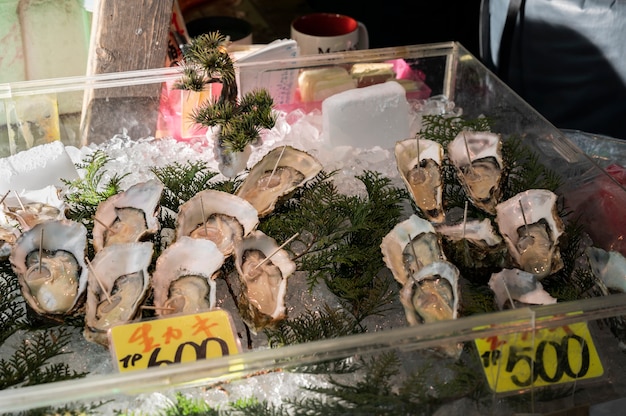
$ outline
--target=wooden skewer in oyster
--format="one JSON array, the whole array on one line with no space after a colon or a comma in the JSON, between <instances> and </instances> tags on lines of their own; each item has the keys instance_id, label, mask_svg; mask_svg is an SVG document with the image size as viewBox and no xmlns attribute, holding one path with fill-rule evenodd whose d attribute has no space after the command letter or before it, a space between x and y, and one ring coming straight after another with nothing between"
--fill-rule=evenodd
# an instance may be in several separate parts
<instances>
[{"instance_id":1,"label":"wooden skewer in oyster","mask_svg":"<svg viewBox=\"0 0 626 416\"><path fill-rule=\"evenodd\" d=\"M272 212L276 204L282 199L293 193L296 189L312 179L322 170L322 166L317 159L305 152L290 146L283 146L282 149L276 148L267 153L258 163L254 165L241 185L236 191L236 195L248 201L256 208L260 219Z\"/></svg>"},{"instance_id":2,"label":"wooden skewer in oyster","mask_svg":"<svg viewBox=\"0 0 626 416\"><path fill-rule=\"evenodd\" d=\"M229 256L233 251L236 243L258 226L259 219L256 209L247 201L235 195L222 191L208 189L199 192L188 201L180 206L176 222L176 240L184 236L209 240L216 244L224 256Z\"/></svg>"},{"instance_id":3,"label":"wooden skewer in oyster","mask_svg":"<svg viewBox=\"0 0 626 416\"><path fill-rule=\"evenodd\" d=\"M3 202L4 203L5 200L11 191L10 188L2 197L0 200L0 206Z\"/></svg>"},{"instance_id":4,"label":"wooden skewer in oyster","mask_svg":"<svg viewBox=\"0 0 626 416\"><path fill-rule=\"evenodd\" d=\"M491 219L485 218L481 220L468 218L468 203L466 200L465 204L462 222L455 224L442 224L435 227L436 230L446 242L446 247L449 253L456 261L457 266L478 267L483 267L504 266L504 261L506 258L507 250L502 238L496 231L493 226Z\"/></svg>"},{"instance_id":5,"label":"wooden skewer in oyster","mask_svg":"<svg viewBox=\"0 0 626 416\"><path fill-rule=\"evenodd\" d=\"M108 245L96 254L90 263L89 280L85 313L85 324L84 335L87 340L108 346L107 332L112 326L134 321L139 315L139 307L147 295L150 284L150 275L148 271L153 255L153 244L149 242L133 242Z\"/></svg>"},{"instance_id":6,"label":"wooden skewer in oyster","mask_svg":"<svg viewBox=\"0 0 626 416\"><path fill-rule=\"evenodd\" d=\"M214 280L225 259L225 257L216 244L210 240L193 238L188 236L182 236L161 253L157 260L152 282L154 295L154 308L158 316L174 314L188 314L211 310L216 306L216 284Z\"/></svg>"},{"instance_id":7,"label":"wooden skewer in oyster","mask_svg":"<svg viewBox=\"0 0 626 416\"><path fill-rule=\"evenodd\" d=\"M492 274L488 284L491 290L494 292L497 305L501 311L507 307L514 309L520 304L553 304L558 301L544 290L542 285L537 279L535 275L518 269L504 269L499 272Z\"/></svg>"},{"instance_id":8,"label":"wooden skewer in oyster","mask_svg":"<svg viewBox=\"0 0 626 416\"><path fill-rule=\"evenodd\" d=\"M255 270L259 267L266 263L268 261L276 254L294 240L299 236L299 233L295 233L295 234L278 247L271 253L260 262L254 266L253 270Z\"/></svg>"},{"instance_id":9,"label":"wooden skewer in oyster","mask_svg":"<svg viewBox=\"0 0 626 416\"><path fill-rule=\"evenodd\" d=\"M264 328L273 326L278 322L286 317L286 310L285 301L288 277L295 272L296 266L286 250L278 245L275 240L258 230L255 230L238 244L235 253L235 265L238 273L241 290L238 299L238 308L241 316L244 321L254 333ZM266 260L269 256L272 260Z\"/></svg>"},{"instance_id":10,"label":"wooden skewer in oyster","mask_svg":"<svg viewBox=\"0 0 626 416\"><path fill-rule=\"evenodd\" d=\"M87 240L87 230L82 224L67 220L50 220L38 224L21 234L14 246L9 257L12 268L18 278L23 296L29 306L40 315L61 315L71 313L77 309L83 293L87 285L87 268L84 262Z\"/></svg>"},{"instance_id":11,"label":"wooden skewer in oyster","mask_svg":"<svg viewBox=\"0 0 626 416\"><path fill-rule=\"evenodd\" d=\"M445 219L442 196L443 192L443 183L441 175L441 165L443 158L443 147L435 141L416 138L397 142L394 150L398 171L413 201L428 220L434 223L442 223Z\"/></svg>"},{"instance_id":12,"label":"wooden skewer in oyster","mask_svg":"<svg viewBox=\"0 0 626 416\"><path fill-rule=\"evenodd\" d=\"M15 207L6 206L5 211L8 216L16 220L19 224L22 230L27 230L44 221L53 220L64 219L63 206L64 204L58 197L56 188L51 186L40 190L30 191L25 192L26 196L33 199L25 203L22 199L18 192L14 191L16 201L18 202L19 208ZM4 198L8 197L8 192Z\"/></svg>"},{"instance_id":13,"label":"wooden skewer in oyster","mask_svg":"<svg viewBox=\"0 0 626 416\"><path fill-rule=\"evenodd\" d=\"M412 274L416 273L415 267L423 267L435 261L447 260L440 243L440 238L433 225L427 220L413 214L408 219L397 224L383 239L380 246L384 262L399 283L404 285Z\"/></svg>"},{"instance_id":14,"label":"wooden skewer in oyster","mask_svg":"<svg viewBox=\"0 0 626 416\"><path fill-rule=\"evenodd\" d=\"M534 274L539 280L559 270L563 265L559 248L559 238L564 231L564 224L558 214L556 206L557 195L546 189L531 189L518 194L496 206L497 215L495 220L498 225L499 230L507 245L509 254L521 269Z\"/></svg>"},{"instance_id":15,"label":"wooden skewer in oyster","mask_svg":"<svg viewBox=\"0 0 626 416\"><path fill-rule=\"evenodd\" d=\"M279 165L281 159L284 153L287 146L285 145L284 145L278 158L267 181L266 186L268 186L273 183L272 182L273 177Z\"/></svg>"},{"instance_id":16,"label":"wooden skewer in oyster","mask_svg":"<svg viewBox=\"0 0 626 416\"><path fill-rule=\"evenodd\" d=\"M101 278L97 274L88 258L86 256L85 261L86 263L89 268L90 272L92 273L102 292L103 293L104 293L106 298L109 303L112 303L112 300L107 290L102 282Z\"/></svg>"},{"instance_id":17,"label":"wooden skewer in oyster","mask_svg":"<svg viewBox=\"0 0 626 416\"><path fill-rule=\"evenodd\" d=\"M473 205L491 215L495 214L495 206L500 200L502 193L501 184L504 165L501 150L502 145L500 135L489 132L461 131L448 145L448 156L455 168L460 181Z\"/></svg>"},{"instance_id":18,"label":"wooden skewer in oyster","mask_svg":"<svg viewBox=\"0 0 626 416\"><path fill-rule=\"evenodd\" d=\"M100 203L96 211L93 232L93 246L96 253L108 245L142 241L145 237L156 233L159 229L160 225L157 218L159 203L164 186L161 182L155 179L134 184L125 191L112 196Z\"/></svg>"}]
</instances>

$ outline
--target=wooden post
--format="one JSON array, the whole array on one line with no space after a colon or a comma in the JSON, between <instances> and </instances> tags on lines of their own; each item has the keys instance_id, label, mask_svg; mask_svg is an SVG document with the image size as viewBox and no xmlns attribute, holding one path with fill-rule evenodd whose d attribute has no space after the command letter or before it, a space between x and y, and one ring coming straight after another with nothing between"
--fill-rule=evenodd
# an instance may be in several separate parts
<instances>
[{"instance_id":1,"label":"wooden post","mask_svg":"<svg viewBox=\"0 0 626 416\"><path fill-rule=\"evenodd\" d=\"M93 16L92 33L87 68L88 75L157 68L165 67L174 0L99 0ZM92 89L85 92L81 125L83 143L102 143L125 129L133 140L155 134L161 88L161 84L151 84L118 88Z\"/></svg>"}]
</instances>

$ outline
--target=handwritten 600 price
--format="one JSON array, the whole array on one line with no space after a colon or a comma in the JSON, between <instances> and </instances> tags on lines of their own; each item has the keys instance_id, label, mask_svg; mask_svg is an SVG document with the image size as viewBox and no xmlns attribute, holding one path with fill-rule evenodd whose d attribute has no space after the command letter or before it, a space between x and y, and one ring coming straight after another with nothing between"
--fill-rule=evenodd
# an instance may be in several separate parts
<instances>
[{"instance_id":1,"label":"handwritten 600 price","mask_svg":"<svg viewBox=\"0 0 626 416\"><path fill-rule=\"evenodd\" d=\"M229 314L220 309L201 313L188 315L182 315L116 326L110 330L113 357L118 362L118 369L122 372L178 363L200 360L213 357L220 357L239 353L240 349L239 342Z\"/></svg>"},{"instance_id":2,"label":"handwritten 600 price","mask_svg":"<svg viewBox=\"0 0 626 416\"><path fill-rule=\"evenodd\" d=\"M484 370L492 389L497 392L513 391L533 386L542 386L601 376L603 372L602 366L590 334L584 322L555 329L536 331L534 338L528 333L517 334L476 340L477 345Z\"/></svg>"},{"instance_id":3,"label":"handwritten 600 price","mask_svg":"<svg viewBox=\"0 0 626 416\"><path fill-rule=\"evenodd\" d=\"M224 340L217 338L206 338L199 344L195 342L189 341L178 345L173 356L170 360L166 359L162 357L162 348L158 347L154 349L150 355L147 363L147 367L156 367L176 363L180 363L188 360L183 360L185 352L193 354L190 357L192 361L206 358L209 356L224 356L229 355L229 349L227 344ZM144 359L144 355L140 353L128 354L119 360L123 369L136 366L138 362ZM207 354L208 346L208 342L216 342L221 353L215 354Z\"/></svg>"}]
</instances>

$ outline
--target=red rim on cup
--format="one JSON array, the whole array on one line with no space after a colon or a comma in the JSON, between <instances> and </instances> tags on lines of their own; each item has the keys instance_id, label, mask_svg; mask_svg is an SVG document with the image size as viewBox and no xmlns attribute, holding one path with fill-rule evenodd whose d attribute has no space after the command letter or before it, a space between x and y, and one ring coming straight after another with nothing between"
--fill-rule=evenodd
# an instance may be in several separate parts
<instances>
[{"instance_id":1,"label":"red rim on cup","mask_svg":"<svg viewBox=\"0 0 626 416\"><path fill-rule=\"evenodd\" d=\"M294 29L301 33L313 36L339 36L347 34L357 30L358 26L358 22L353 18L345 15L329 13L313 13L296 18L292 24Z\"/></svg>"}]
</instances>

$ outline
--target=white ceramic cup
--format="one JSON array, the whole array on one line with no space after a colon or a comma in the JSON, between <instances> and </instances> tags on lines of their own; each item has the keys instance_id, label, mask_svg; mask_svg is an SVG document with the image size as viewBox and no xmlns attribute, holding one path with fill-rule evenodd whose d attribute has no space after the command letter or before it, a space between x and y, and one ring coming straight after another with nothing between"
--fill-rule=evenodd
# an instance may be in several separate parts
<instances>
[{"instance_id":1,"label":"white ceramic cup","mask_svg":"<svg viewBox=\"0 0 626 416\"><path fill-rule=\"evenodd\" d=\"M362 23L351 17L345 15L330 13L312 13L295 18L291 25L291 38L296 41L301 55L307 55L322 54L369 48L369 41L368 32L366 28Z\"/></svg>"}]
</instances>

